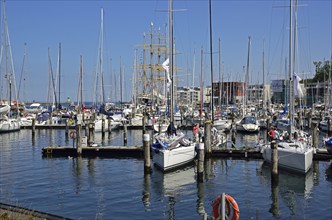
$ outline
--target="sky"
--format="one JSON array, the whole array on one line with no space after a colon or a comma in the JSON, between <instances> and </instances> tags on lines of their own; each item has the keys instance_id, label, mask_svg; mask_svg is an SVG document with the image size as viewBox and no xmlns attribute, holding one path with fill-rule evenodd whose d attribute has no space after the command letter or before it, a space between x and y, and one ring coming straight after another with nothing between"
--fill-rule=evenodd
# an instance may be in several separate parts
<instances>
[{"instance_id":1,"label":"sky","mask_svg":"<svg viewBox=\"0 0 332 220\"><path fill-rule=\"evenodd\" d=\"M7 0L5 5L17 87L22 73L25 79L24 86L21 82L20 98L26 102L47 100L50 65L48 51L49 49L53 73L57 68L59 43L61 43L61 86L60 95L63 102L69 97L71 101L77 101L81 55L83 59L84 89L84 101L93 100L94 75L98 59L101 19L101 7L104 11L104 33L103 60L106 95L112 102L120 97L113 92L116 83L119 89L118 81L121 65L124 77L123 100L128 102L132 94L132 82L134 71L135 51L143 42L143 34L149 31L152 22L154 27L164 30L168 22L168 0L107 0L103 1L83 0ZM249 58L249 66L250 84L262 83L264 73L268 84L271 80L284 78L286 74L285 66L288 59L289 43L289 1L259 0L212 0L212 27L213 81L218 81L220 76L224 73L224 81L243 81L247 64L249 35L251 40ZM199 75L202 68L205 86L211 84L210 55L209 0L173 0L174 16L174 35L177 53L175 62L181 71L179 78L179 86L191 86L193 77L195 86L199 86ZM297 61L295 67L301 78L312 78L315 70L312 62L330 59L332 51L332 16L332 0L298 1ZM24 52L26 50L26 62L22 68ZM221 50L219 60L219 41Z\"/></svg>"}]
</instances>

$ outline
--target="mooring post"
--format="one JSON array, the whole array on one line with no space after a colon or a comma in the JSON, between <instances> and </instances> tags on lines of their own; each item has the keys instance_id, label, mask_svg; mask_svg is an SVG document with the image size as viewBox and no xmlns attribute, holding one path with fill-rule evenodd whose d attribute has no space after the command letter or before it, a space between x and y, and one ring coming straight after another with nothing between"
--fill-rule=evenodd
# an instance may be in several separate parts
<instances>
[{"instance_id":1,"label":"mooring post","mask_svg":"<svg viewBox=\"0 0 332 220\"><path fill-rule=\"evenodd\" d=\"M142 120L143 132L143 136L146 132L146 122L145 124L146 120L145 122L146 113L144 109Z\"/></svg>"},{"instance_id":2,"label":"mooring post","mask_svg":"<svg viewBox=\"0 0 332 220\"><path fill-rule=\"evenodd\" d=\"M271 165L272 163L271 176L272 182L273 182L277 181L278 183L278 151L277 146L278 146L277 142L273 141L271 143Z\"/></svg>"},{"instance_id":3,"label":"mooring post","mask_svg":"<svg viewBox=\"0 0 332 220\"><path fill-rule=\"evenodd\" d=\"M108 133L110 139L111 129L111 124L112 122L110 116L108 119Z\"/></svg>"},{"instance_id":4,"label":"mooring post","mask_svg":"<svg viewBox=\"0 0 332 220\"><path fill-rule=\"evenodd\" d=\"M77 154L80 155L82 154L82 126L83 125L80 124L76 125L76 140Z\"/></svg>"},{"instance_id":5,"label":"mooring post","mask_svg":"<svg viewBox=\"0 0 332 220\"><path fill-rule=\"evenodd\" d=\"M204 145L205 155L208 157L210 157L212 153L211 138L211 127L212 123L211 121L207 121L205 122L204 133Z\"/></svg>"},{"instance_id":6,"label":"mooring post","mask_svg":"<svg viewBox=\"0 0 332 220\"><path fill-rule=\"evenodd\" d=\"M52 119L53 117L53 112L51 111L49 118L49 125L52 125L53 123Z\"/></svg>"},{"instance_id":7,"label":"mooring post","mask_svg":"<svg viewBox=\"0 0 332 220\"><path fill-rule=\"evenodd\" d=\"M150 135L148 134L143 134L143 139L144 155L144 173L147 174L151 173L152 172L151 168L150 151Z\"/></svg>"},{"instance_id":8,"label":"mooring post","mask_svg":"<svg viewBox=\"0 0 332 220\"><path fill-rule=\"evenodd\" d=\"M87 136L88 138L89 134L89 126L90 122L86 120L84 121L85 129L85 136Z\"/></svg>"},{"instance_id":9,"label":"mooring post","mask_svg":"<svg viewBox=\"0 0 332 220\"><path fill-rule=\"evenodd\" d=\"M35 134L35 123L36 119L34 117L32 120L32 135L34 138Z\"/></svg>"},{"instance_id":10,"label":"mooring post","mask_svg":"<svg viewBox=\"0 0 332 220\"><path fill-rule=\"evenodd\" d=\"M105 135L105 119L103 114L102 116L102 139L104 139Z\"/></svg>"},{"instance_id":11,"label":"mooring post","mask_svg":"<svg viewBox=\"0 0 332 220\"><path fill-rule=\"evenodd\" d=\"M65 122L65 136L68 137L69 132L68 119L66 119Z\"/></svg>"},{"instance_id":12,"label":"mooring post","mask_svg":"<svg viewBox=\"0 0 332 220\"><path fill-rule=\"evenodd\" d=\"M232 123L231 133L232 147L234 147L236 142L236 124L234 123Z\"/></svg>"},{"instance_id":13,"label":"mooring post","mask_svg":"<svg viewBox=\"0 0 332 220\"><path fill-rule=\"evenodd\" d=\"M88 145L91 146L93 144L94 140L94 123L89 123L89 127L88 138Z\"/></svg>"},{"instance_id":14,"label":"mooring post","mask_svg":"<svg viewBox=\"0 0 332 220\"><path fill-rule=\"evenodd\" d=\"M203 182L204 170L204 153L205 155L204 148L204 143L197 143L198 147L198 155L197 172L197 181L199 182Z\"/></svg>"},{"instance_id":15,"label":"mooring post","mask_svg":"<svg viewBox=\"0 0 332 220\"><path fill-rule=\"evenodd\" d=\"M312 135L312 144L314 151L315 154L317 147L318 149L318 123L316 122L312 122L312 129L313 127L312 132L313 132Z\"/></svg>"},{"instance_id":16,"label":"mooring post","mask_svg":"<svg viewBox=\"0 0 332 220\"><path fill-rule=\"evenodd\" d=\"M124 145L127 145L127 126L124 122L123 126L124 134L123 132L124 138Z\"/></svg>"}]
</instances>

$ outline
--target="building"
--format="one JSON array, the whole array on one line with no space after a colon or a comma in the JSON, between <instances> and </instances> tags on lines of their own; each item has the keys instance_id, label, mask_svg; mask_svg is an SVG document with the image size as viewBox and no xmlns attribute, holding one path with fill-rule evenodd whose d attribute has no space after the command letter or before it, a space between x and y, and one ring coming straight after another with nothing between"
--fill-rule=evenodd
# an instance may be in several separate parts
<instances>
[{"instance_id":1,"label":"building","mask_svg":"<svg viewBox=\"0 0 332 220\"><path fill-rule=\"evenodd\" d=\"M213 95L214 103L216 106L220 104L222 105L229 104L234 104L238 103L242 101L244 96L245 83L243 82L216 82L212 84L213 88Z\"/></svg>"}]
</instances>

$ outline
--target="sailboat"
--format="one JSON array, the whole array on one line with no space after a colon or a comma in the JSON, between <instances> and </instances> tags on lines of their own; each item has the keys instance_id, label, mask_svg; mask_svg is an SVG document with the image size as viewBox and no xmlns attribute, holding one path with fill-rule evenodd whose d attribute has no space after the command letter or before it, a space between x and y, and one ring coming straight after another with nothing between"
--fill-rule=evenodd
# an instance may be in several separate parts
<instances>
[{"instance_id":1,"label":"sailboat","mask_svg":"<svg viewBox=\"0 0 332 220\"><path fill-rule=\"evenodd\" d=\"M20 125L18 117L19 117L19 110L18 106L16 106L16 118L13 118L14 112L11 111L12 101L12 95L14 92L15 99L17 100L16 85L15 80L15 76L13 62L7 60L12 57L12 53L10 45L10 40L9 36L7 19L5 9L5 3L3 0L2 4L3 14L2 12L3 17L2 21L5 22L0 26L4 27L2 34L3 38L2 40L1 53L1 77L4 77L5 81L5 87L7 87L7 91L1 94L9 94L9 101L1 101L0 104L0 133L5 132L17 131L20 130ZM2 98L0 94L0 100L2 100ZM16 100L16 105L19 104ZM12 65L7 65L9 63Z\"/></svg>"},{"instance_id":2,"label":"sailboat","mask_svg":"<svg viewBox=\"0 0 332 220\"><path fill-rule=\"evenodd\" d=\"M295 84L289 83L290 87L290 102L289 100L290 108L290 124L289 129L286 133L281 140L277 140L278 146L278 166L285 169L301 173L307 173L311 169L313 160L313 149L311 145L311 138L308 134L301 130L296 130L294 127L294 114L291 112L295 111L293 107L294 103L293 101L295 94L293 93L297 91L292 91L293 87L296 89L299 89L298 84L299 79L295 73L293 73L293 63L289 61L289 70L290 78L294 77L293 78L293 83ZM263 157L265 161L271 163L271 146L268 142L261 147L261 152ZM290 0L290 30L289 53L289 57L292 58L292 24L292 17L293 9L292 0ZM295 7L295 12L297 12L297 3ZM295 55L293 60L295 64ZM296 24L294 29L296 31ZM296 37L295 35L294 40L295 42Z\"/></svg>"},{"instance_id":3,"label":"sailboat","mask_svg":"<svg viewBox=\"0 0 332 220\"><path fill-rule=\"evenodd\" d=\"M174 125L174 96L173 91L174 87L173 82L173 22L173 11L172 0L170 0L169 3L169 55L169 65L166 69L166 73L169 74L167 78L169 79L168 82L170 88L169 96L170 94L170 123L168 127L166 132L160 133L153 137L155 140L151 147L152 151L153 161L156 167L160 169L164 172L172 170L178 168L187 164L194 161L195 155L195 143L194 143L186 138L184 133L177 131Z\"/></svg>"},{"instance_id":4,"label":"sailboat","mask_svg":"<svg viewBox=\"0 0 332 220\"><path fill-rule=\"evenodd\" d=\"M245 95L243 105L243 115L242 119L236 122L236 130L239 132L248 132L252 133L260 131L259 130L259 124L258 124L256 116L252 115L250 115L246 112L246 108L248 104L247 95L246 93ZM249 73L250 55L250 51L251 39L249 35L248 44L248 51L247 66L247 70L245 78L245 87L244 92L247 93L248 93L247 86L248 88L249 78Z\"/></svg>"}]
</instances>

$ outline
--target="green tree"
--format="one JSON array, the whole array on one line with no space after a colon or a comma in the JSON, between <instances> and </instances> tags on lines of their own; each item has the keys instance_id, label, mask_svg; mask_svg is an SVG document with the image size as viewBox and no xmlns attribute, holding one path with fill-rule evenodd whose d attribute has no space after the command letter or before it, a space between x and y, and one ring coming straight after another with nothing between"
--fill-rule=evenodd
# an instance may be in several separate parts
<instances>
[{"instance_id":1,"label":"green tree","mask_svg":"<svg viewBox=\"0 0 332 220\"><path fill-rule=\"evenodd\" d=\"M329 61L317 61L313 62L316 68L316 72L314 78L307 80L310 82L325 82L329 80L329 76L330 77L332 78L332 59L331 61L327 60Z\"/></svg>"}]
</instances>

